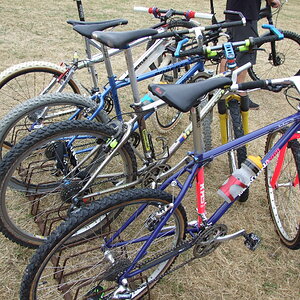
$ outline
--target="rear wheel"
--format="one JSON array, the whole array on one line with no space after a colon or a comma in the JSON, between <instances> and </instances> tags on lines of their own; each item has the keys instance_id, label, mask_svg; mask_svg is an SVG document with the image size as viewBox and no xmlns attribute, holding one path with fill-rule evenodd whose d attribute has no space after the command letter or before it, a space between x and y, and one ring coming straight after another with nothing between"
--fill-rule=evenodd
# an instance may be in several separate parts
<instances>
[{"instance_id":1,"label":"rear wheel","mask_svg":"<svg viewBox=\"0 0 300 300\"><path fill-rule=\"evenodd\" d=\"M85 299L89 297L95 297L90 299L111 299L119 286L119 279L126 271L155 228L154 216L158 216L160 210L172 203L172 196L163 191L147 189L124 191L92 203L89 207L79 211L53 233L46 243L41 246L33 257L24 274L20 294L22 299ZM135 299L139 299L153 287L174 261L175 257L164 260L156 264L150 265L153 260L180 243L184 237L186 222L186 215L183 207L179 206L172 214L166 226L162 228L159 235L135 264L132 271L137 273L132 277L128 277L128 291L118 291L119 299ZM80 238L80 232L88 230L89 228L89 238ZM100 223L102 228L93 229L95 223ZM126 222L125 226L118 232ZM129 224L128 219L132 218Z\"/></svg>"},{"instance_id":2,"label":"rear wheel","mask_svg":"<svg viewBox=\"0 0 300 300\"><path fill-rule=\"evenodd\" d=\"M137 165L134 153L130 145L126 144L116 152L89 186L79 196L79 192L85 185L93 173L112 151L107 143L107 139L115 134L115 129L103 124L86 120L72 120L53 124L32 133L15 146L6 156L0 164L0 229L10 239L22 245L34 247L42 243L55 227L76 209L89 203L95 199L93 193L98 192L105 193L124 188L123 184L133 182L136 176ZM76 172L72 172L75 167Z\"/></svg>"},{"instance_id":3,"label":"rear wheel","mask_svg":"<svg viewBox=\"0 0 300 300\"><path fill-rule=\"evenodd\" d=\"M300 195L299 183L300 165L300 151L299 134L295 134L292 138L279 152L275 158L271 160L265 170L265 180L270 212L277 232L283 244L292 250L300 249ZM266 146L266 154L282 135L285 131L279 131L268 135Z\"/></svg>"}]
</instances>

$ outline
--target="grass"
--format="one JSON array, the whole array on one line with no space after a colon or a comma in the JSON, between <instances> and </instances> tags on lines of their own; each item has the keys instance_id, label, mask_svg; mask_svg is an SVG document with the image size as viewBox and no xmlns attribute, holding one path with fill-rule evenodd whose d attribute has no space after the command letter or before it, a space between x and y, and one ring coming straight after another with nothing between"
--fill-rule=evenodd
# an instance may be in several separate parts
<instances>
[{"instance_id":1,"label":"grass","mask_svg":"<svg viewBox=\"0 0 300 300\"><path fill-rule=\"evenodd\" d=\"M250 198L245 204L237 203L225 217L222 222L228 225L230 232L244 228L250 232L256 232L262 237L262 245L253 253L247 250L240 239L225 243L209 256L198 260L165 278L152 291L152 299L214 299L219 300L246 299L271 300L284 299L295 300L300 298L299 252L289 250L281 245L274 229L268 210L263 175L261 175L251 188ZM65 22L69 18L78 19L75 1L63 1L29 0L27 1L1 1L0 6L1 21L0 34L1 71L14 64L32 60L42 60L58 63L62 61L68 61L72 58L74 50L78 51L80 57L84 56L82 39ZM117 18L128 18L129 24L120 30L142 28L156 23L151 17L140 13L134 13L132 9L134 5L169 7L169 2L161 1L156 3L152 1L120 0L92 0L83 2L87 20L101 20ZM2 280L0 291L2 298L17 299L20 283L24 269L33 251L14 244L1 235L0 240L0 273ZM287 115L290 111L286 102L280 94L276 95L267 93L255 92L251 98L260 104L260 111L251 112L251 130ZM226 165L226 156L215 161L207 171L208 202L214 204L219 201L216 192L218 188L229 175L229 171ZM278 19L278 27L299 32L299 23L296 16L299 10L296 1L290 1L284 8ZM205 12L209 12L209 2L190 0L188 6L184 1L174 0L171 7L183 10L190 9ZM256 155L263 154L265 139L261 138L255 145L249 145L248 153ZM192 192L184 204L190 215L194 215L194 196ZM119 56L113 62L117 75L124 69L123 57ZM218 118L216 114L213 123L215 145L219 144ZM225 1L215 0L218 16L221 20ZM98 70L101 79L105 81L104 68L99 65ZM131 102L129 93L125 93L126 100ZM1 101L1 112L7 104Z\"/></svg>"}]
</instances>

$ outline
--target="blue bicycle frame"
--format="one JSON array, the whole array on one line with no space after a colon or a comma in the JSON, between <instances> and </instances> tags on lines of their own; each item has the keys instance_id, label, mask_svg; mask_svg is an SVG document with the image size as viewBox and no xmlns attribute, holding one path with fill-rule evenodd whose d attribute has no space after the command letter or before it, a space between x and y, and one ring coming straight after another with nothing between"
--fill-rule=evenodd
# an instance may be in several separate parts
<instances>
[{"instance_id":1,"label":"blue bicycle frame","mask_svg":"<svg viewBox=\"0 0 300 300\"><path fill-rule=\"evenodd\" d=\"M161 232L170 217L182 201L186 193L191 186L198 172L205 164L218 156L231 150L236 149L262 136L279 130L292 123L292 124L265 156L261 160L264 169L276 155L300 129L300 111L294 114L248 134L209 151L196 155L189 153L194 158L186 166L170 177L160 186L160 190L165 190L168 186L176 184L180 190L178 194L174 199L173 206L164 216L150 235L138 238L129 242L134 243L145 242L130 266L120 278L120 282L125 278L131 278L151 267L179 254L180 250L163 257L163 260L158 260L155 264L151 264L146 268L144 267L135 271L132 271L138 261L144 256L152 242L157 238L174 234L174 228L165 228L165 231ZM147 205L144 204L126 220L120 229L105 243L104 247L109 248L118 247L130 241L125 241L114 243L114 239L133 221L135 217L139 215ZM233 201L229 203L225 201L219 206L210 218L205 221L206 225L215 225L219 220L239 197L239 194ZM195 224L194 226L187 229L187 234L193 236L205 228L203 223L199 225ZM179 181L179 177L186 173L190 173L182 185ZM250 184L255 179L254 177Z\"/></svg>"},{"instance_id":2,"label":"blue bicycle frame","mask_svg":"<svg viewBox=\"0 0 300 300\"><path fill-rule=\"evenodd\" d=\"M143 74L137 77L137 82L142 81L156 76L161 74L181 68L189 65L194 64L192 68L187 71L175 84L180 84L184 83L189 79L197 72L204 72L204 62L203 58L199 57L191 57L169 65ZM99 101L98 107L95 111L88 119L93 120L97 115L104 107L105 103L105 97L110 94L112 95L113 101L115 108L115 112L118 120L123 121L119 98L118 99L117 89L130 85L130 79L125 79L121 81L116 80L114 75L108 78L109 84L101 94L97 94L91 97L93 101ZM148 114L145 118L146 119L151 116L153 112ZM137 124L133 129L133 131L137 129Z\"/></svg>"}]
</instances>

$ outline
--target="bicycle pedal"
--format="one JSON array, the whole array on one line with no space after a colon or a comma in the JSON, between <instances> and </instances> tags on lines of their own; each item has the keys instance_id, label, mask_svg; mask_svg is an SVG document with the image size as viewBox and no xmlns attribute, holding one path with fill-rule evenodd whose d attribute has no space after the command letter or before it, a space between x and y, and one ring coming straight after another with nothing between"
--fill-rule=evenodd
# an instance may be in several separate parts
<instances>
[{"instance_id":1,"label":"bicycle pedal","mask_svg":"<svg viewBox=\"0 0 300 300\"><path fill-rule=\"evenodd\" d=\"M245 239L244 243L247 248L252 251L255 251L259 245L261 241L261 240L256 234L252 233L244 235Z\"/></svg>"}]
</instances>

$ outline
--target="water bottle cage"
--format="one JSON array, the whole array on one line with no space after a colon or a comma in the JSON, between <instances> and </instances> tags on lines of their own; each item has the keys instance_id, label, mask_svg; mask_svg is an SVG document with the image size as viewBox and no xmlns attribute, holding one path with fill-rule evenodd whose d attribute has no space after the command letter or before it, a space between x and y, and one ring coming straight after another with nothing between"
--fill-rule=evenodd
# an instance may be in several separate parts
<instances>
[{"instance_id":1,"label":"water bottle cage","mask_svg":"<svg viewBox=\"0 0 300 300\"><path fill-rule=\"evenodd\" d=\"M235 176L231 175L226 182L226 183L221 186L219 190L223 192L227 199L224 199L229 203L235 200L235 198L241 194L241 193L238 195L232 195L232 191L229 190L235 187L233 186L238 186L242 188L244 192L244 190L247 188L247 185L242 182L237 178ZM227 200L230 199L230 201Z\"/></svg>"}]
</instances>

